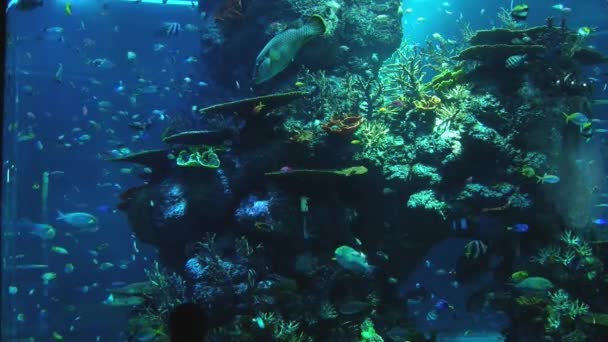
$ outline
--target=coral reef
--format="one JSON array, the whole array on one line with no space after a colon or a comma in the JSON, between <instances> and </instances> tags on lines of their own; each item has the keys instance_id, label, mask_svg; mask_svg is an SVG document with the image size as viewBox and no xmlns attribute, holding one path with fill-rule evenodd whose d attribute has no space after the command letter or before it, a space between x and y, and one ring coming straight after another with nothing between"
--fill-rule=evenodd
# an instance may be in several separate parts
<instances>
[{"instance_id":1,"label":"coral reef","mask_svg":"<svg viewBox=\"0 0 608 342\"><path fill-rule=\"evenodd\" d=\"M436 33L427 45L399 44L398 2L280 0L287 5L279 16L266 2L227 2L214 14L228 45L207 50L209 56L233 55L237 46L258 47L269 37L316 13L324 17L329 29L324 38L310 43L310 50L323 51L327 58L313 58L303 49L296 65L257 89L242 91L249 96L198 109L204 129L172 130L164 139L171 149L121 156L116 161L139 163L154 169L146 184L124 193L122 206L139 238L158 247L162 261L182 276L175 299L194 301L210 312L216 327L210 337L220 342L238 334L242 341L268 340L289 341L382 341L393 336L408 336L402 302L423 301L433 290L404 294L399 285L436 241L455 236L466 239L465 252L453 265L459 270L432 269L436 276L454 277L449 286L456 290L486 269L499 270L491 277L514 282L500 309L510 315L528 314L535 319L521 325L546 336L589 336L589 329L578 326L603 317L589 312L594 309L588 289L599 284L604 263L584 232L590 221L589 201L582 197L594 179L582 177L572 154L584 140L576 126L564 122L563 113L590 112L589 92L579 75L581 66L602 59L585 49L576 34L567 29L548 26L521 29L502 14L507 28L475 32L463 27L471 46L455 43ZM349 246L354 259L365 261L366 274L359 274L330 258L338 246ZM234 80L236 59L228 56L214 77ZM440 306L426 310L426 321L436 321L447 309ZM525 54L526 62L511 69L508 59ZM176 301L162 299L156 306L162 314ZM516 267L527 270L510 279L503 270ZM263 12L272 26L253 22L255 16ZM539 55L564 52L547 64ZM238 28L251 24L259 37ZM152 280L167 289L166 277ZM575 82L564 87L566 74ZM567 226L560 240L553 238ZM252 44L238 44L249 37Z\"/></svg>"}]
</instances>

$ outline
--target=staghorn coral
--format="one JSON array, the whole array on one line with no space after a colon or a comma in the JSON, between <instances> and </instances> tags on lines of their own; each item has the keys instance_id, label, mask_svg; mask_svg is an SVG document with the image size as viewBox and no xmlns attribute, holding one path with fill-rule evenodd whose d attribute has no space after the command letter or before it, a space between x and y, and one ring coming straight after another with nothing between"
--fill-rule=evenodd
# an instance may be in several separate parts
<instances>
[{"instance_id":1,"label":"staghorn coral","mask_svg":"<svg viewBox=\"0 0 608 342\"><path fill-rule=\"evenodd\" d=\"M427 71L432 66L423 62L423 57L419 50L404 41L402 44L392 56L385 61L379 71L379 77L382 83L385 84L384 93L387 102L393 101L403 95L409 100L413 101L422 99L427 92L427 87L424 81Z\"/></svg>"},{"instance_id":2,"label":"staghorn coral","mask_svg":"<svg viewBox=\"0 0 608 342\"><path fill-rule=\"evenodd\" d=\"M501 7L498 12L497 15L498 18L502 24L503 27L508 29L513 30L517 29L521 27L521 24L512 18L511 13L507 8Z\"/></svg>"},{"instance_id":3,"label":"staghorn coral","mask_svg":"<svg viewBox=\"0 0 608 342\"><path fill-rule=\"evenodd\" d=\"M552 245L550 246L541 248L538 252L536 256L532 257L531 260L541 265L545 265L549 262L554 262L558 261L562 252L561 248L557 246Z\"/></svg>"},{"instance_id":4,"label":"staghorn coral","mask_svg":"<svg viewBox=\"0 0 608 342\"><path fill-rule=\"evenodd\" d=\"M384 149L387 147L387 135L390 130L388 126L382 122L378 121L365 121L355 135L361 139L365 155L370 159L375 159L379 161L377 158L382 158Z\"/></svg>"},{"instance_id":5,"label":"staghorn coral","mask_svg":"<svg viewBox=\"0 0 608 342\"><path fill-rule=\"evenodd\" d=\"M562 320L565 319L572 321L576 320L578 317L586 315L589 311L589 306L586 304L577 300L571 300L569 295L562 288L549 294L550 302L547 307L548 315L546 325L546 329L550 331L557 331L562 325Z\"/></svg>"},{"instance_id":6,"label":"staghorn coral","mask_svg":"<svg viewBox=\"0 0 608 342\"><path fill-rule=\"evenodd\" d=\"M561 235L560 240L564 242L566 245L571 247L574 246L579 246L581 243L581 239L577 236L572 232L572 231L568 230Z\"/></svg>"},{"instance_id":7,"label":"staghorn coral","mask_svg":"<svg viewBox=\"0 0 608 342\"><path fill-rule=\"evenodd\" d=\"M458 84L453 87L449 88L445 91L444 90L444 95L446 99L456 101L462 101L470 97L471 95L471 88L470 84Z\"/></svg>"},{"instance_id":8,"label":"staghorn coral","mask_svg":"<svg viewBox=\"0 0 608 342\"><path fill-rule=\"evenodd\" d=\"M321 306L319 312L319 317L324 320L329 320L334 319L338 317L338 314L334 306L329 302L324 302Z\"/></svg>"},{"instance_id":9,"label":"staghorn coral","mask_svg":"<svg viewBox=\"0 0 608 342\"><path fill-rule=\"evenodd\" d=\"M436 119L435 130L439 132L443 132L451 130L458 130L459 126L466 117L465 112L461 111L458 107L452 104L442 104L435 112L437 116Z\"/></svg>"}]
</instances>

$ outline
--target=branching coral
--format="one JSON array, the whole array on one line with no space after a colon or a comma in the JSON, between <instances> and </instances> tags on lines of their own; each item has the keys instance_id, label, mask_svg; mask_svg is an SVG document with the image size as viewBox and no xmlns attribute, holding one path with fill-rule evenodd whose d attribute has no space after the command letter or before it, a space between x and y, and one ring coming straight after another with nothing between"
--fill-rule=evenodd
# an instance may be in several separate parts
<instances>
[{"instance_id":1,"label":"branching coral","mask_svg":"<svg viewBox=\"0 0 608 342\"><path fill-rule=\"evenodd\" d=\"M466 113L462 111L456 106L452 104L447 105L443 104L438 108L435 112L437 116L437 120L435 130L440 132L447 131L453 129L458 130L458 127L453 127L461 123L462 121L466 117Z\"/></svg>"},{"instance_id":2,"label":"branching coral","mask_svg":"<svg viewBox=\"0 0 608 342\"><path fill-rule=\"evenodd\" d=\"M364 149L370 152L381 153L386 145L386 138L389 131L390 131L387 125L382 122L378 121L368 121L363 123L357 133L357 136L359 136L363 145Z\"/></svg>"},{"instance_id":3,"label":"branching coral","mask_svg":"<svg viewBox=\"0 0 608 342\"><path fill-rule=\"evenodd\" d=\"M444 92L445 97L449 100L457 101L461 101L471 96L471 88L469 84L458 84Z\"/></svg>"},{"instance_id":4,"label":"branching coral","mask_svg":"<svg viewBox=\"0 0 608 342\"><path fill-rule=\"evenodd\" d=\"M537 255L531 258L532 261L537 263L541 265L544 265L549 262L553 262L559 260L562 251L560 247L551 245L547 247L542 248L538 251Z\"/></svg>"},{"instance_id":5,"label":"branching coral","mask_svg":"<svg viewBox=\"0 0 608 342\"><path fill-rule=\"evenodd\" d=\"M379 76L383 84L387 85L384 87L385 94L391 101L398 98L403 95L412 100L420 100L426 93L426 87L424 80L427 73L426 70L432 66L424 63L422 54L415 48L405 42L403 42L399 49L388 59L384 63L379 72Z\"/></svg>"},{"instance_id":6,"label":"branching coral","mask_svg":"<svg viewBox=\"0 0 608 342\"><path fill-rule=\"evenodd\" d=\"M573 321L580 316L586 315L589 311L589 306L586 304L577 300L572 301L567 293L562 289L560 289L550 294L550 303L547 308L548 312L548 315L546 327L548 331L554 331L559 329L563 318L567 318Z\"/></svg>"},{"instance_id":7,"label":"branching coral","mask_svg":"<svg viewBox=\"0 0 608 342\"><path fill-rule=\"evenodd\" d=\"M335 308L331 303L327 302L326 302L321 305L319 312L319 316L321 319L328 320L334 319L338 317L338 316L337 312Z\"/></svg>"},{"instance_id":8,"label":"branching coral","mask_svg":"<svg viewBox=\"0 0 608 342\"><path fill-rule=\"evenodd\" d=\"M186 300L186 286L185 282L181 277L174 273L170 275L160 268L158 262L154 262L154 268L145 270L146 275L152 284L157 287L158 291L155 297L155 308L161 317L165 317L173 308Z\"/></svg>"},{"instance_id":9,"label":"branching coral","mask_svg":"<svg viewBox=\"0 0 608 342\"><path fill-rule=\"evenodd\" d=\"M497 16L498 18L505 28L512 30L516 29L520 27L520 24L512 18L510 11L506 9L503 7L501 7L498 12Z\"/></svg>"},{"instance_id":10,"label":"branching coral","mask_svg":"<svg viewBox=\"0 0 608 342\"><path fill-rule=\"evenodd\" d=\"M581 244L581 239L577 236L571 231L565 231L560 238L560 240L564 242L567 246L577 246Z\"/></svg>"},{"instance_id":11,"label":"branching coral","mask_svg":"<svg viewBox=\"0 0 608 342\"><path fill-rule=\"evenodd\" d=\"M557 261L561 263L562 265L567 267L567 266L571 264L571 262L575 259L576 255L576 253L572 250L566 250L564 253L557 258Z\"/></svg>"}]
</instances>

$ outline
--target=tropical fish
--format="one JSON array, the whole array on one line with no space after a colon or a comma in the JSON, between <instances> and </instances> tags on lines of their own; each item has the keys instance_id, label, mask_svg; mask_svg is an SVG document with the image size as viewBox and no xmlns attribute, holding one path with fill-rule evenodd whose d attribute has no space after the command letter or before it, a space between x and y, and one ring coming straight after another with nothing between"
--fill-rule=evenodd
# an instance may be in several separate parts
<instances>
[{"instance_id":1,"label":"tropical fish","mask_svg":"<svg viewBox=\"0 0 608 342\"><path fill-rule=\"evenodd\" d=\"M64 272L67 274L72 273L74 269L74 265L71 263L67 263L66 265L65 263Z\"/></svg>"},{"instance_id":2,"label":"tropical fish","mask_svg":"<svg viewBox=\"0 0 608 342\"><path fill-rule=\"evenodd\" d=\"M39 269L48 268L48 265L44 264L25 264L23 265L17 265L16 264L15 269L20 270Z\"/></svg>"},{"instance_id":3,"label":"tropical fish","mask_svg":"<svg viewBox=\"0 0 608 342\"><path fill-rule=\"evenodd\" d=\"M162 24L161 31L162 35L169 37L177 36L182 30L181 24L177 22L165 22Z\"/></svg>"},{"instance_id":4,"label":"tropical fish","mask_svg":"<svg viewBox=\"0 0 608 342\"><path fill-rule=\"evenodd\" d=\"M557 176L553 175L549 175L546 173L542 176L537 176L537 180L538 179L537 183L541 183L546 184L544 183L551 184L555 184L559 182L560 180L561 179Z\"/></svg>"},{"instance_id":5,"label":"tropical fish","mask_svg":"<svg viewBox=\"0 0 608 342\"><path fill-rule=\"evenodd\" d=\"M565 113L563 114L567 123L571 122L578 126L582 126L584 124L589 122L590 121L588 117L584 114L580 112L574 112L576 113L567 114Z\"/></svg>"},{"instance_id":6,"label":"tropical fish","mask_svg":"<svg viewBox=\"0 0 608 342\"><path fill-rule=\"evenodd\" d=\"M43 0L11 0L8 4L6 9L6 13L8 13L9 9L13 7L15 7L17 10L26 11L32 10L43 6Z\"/></svg>"},{"instance_id":7,"label":"tropical fish","mask_svg":"<svg viewBox=\"0 0 608 342\"><path fill-rule=\"evenodd\" d=\"M269 41L256 58L253 80L255 84L259 84L268 81L286 68L295 58L300 49L313 38L320 36L326 32L326 24L322 17L315 15L310 18L308 23L299 28L286 30L278 34Z\"/></svg>"},{"instance_id":8,"label":"tropical fish","mask_svg":"<svg viewBox=\"0 0 608 342\"><path fill-rule=\"evenodd\" d=\"M592 138L594 131L593 126L591 122L587 122L580 126L580 134L588 141Z\"/></svg>"},{"instance_id":9,"label":"tropical fish","mask_svg":"<svg viewBox=\"0 0 608 342\"><path fill-rule=\"evenodd\" d=\"M525 271L517 271L511 274L511 280L515 282L519 282L529 276L527 272Z\"/></svg>"},{"instance_id":10,"label":"tropical fish","mask_svg":"<svg viewBox=\"0 0 608 342\"><path fill-rule=\"evenodd\" d=\"M535 171L532 167L526 166L521 168L521 173L524 177L531 178L535 176Z\"/></svg>"},{"instance_id":11,"label":"tropical fish","mask_svg":"<svg viewBox=\"0 0 608 342\"><path fill-rule=\"evenodd\" d=\"M102 303L109 306L136 306L141 304L145 301L142 297L134 296L129 296L125 297L119 296L115 296L111 293Z\"/></svg>"},{"instance_id":12,"label":"tropical fish","mask_svg":"<svg viewBox=\"0 0 608 342\"><path fill-rule=\"evenodd\" d=\"M545 278L541 277L529 277L522 280L515 285L515 288L525 292L544 292L553 288L554 287L553 283L549 280Z\"/></svg>"},{"instance_id":13,"label":"tropical fish","mask_svg":"<svg viewBox=\"0 0 608 342\"><path fill-rule=\"evenodd\" d=\"M369 309L370 308L370 304L366 302L360 301L350 301L340 305L338 309L341 314L346 315L353 315L358 314Z\"/></svg>"},{"instance_id":14,"label":"tropical fish","mask_svg":"<svg viewBox=\"0 0 608 342\"><path fill-rule=\"evenodd\" d=\"M571 8L564 6L566 5L561 4L557 4L552 6L552 9L554 9L560 12L565 13L569 13L573 10Z\"/></svg>"},{"instance_id":15,"label":"tropical fish","mask_svg":"<svg viewBox=\"0 0 608 342\"><path fill-rule=\"evenodd\" d=\"M434 304L435 309L440 310L450 309L454 309L455 308L451 305L450 305L448 301L444 299L440 299Z\"/></svg>"},{"instance_id":16,"label":"tropical fish","mask_svg":"<svg viewBox=\"0 0 608 342\"><path fill-rule=\"evenodd\" d=\"M527 54L523 54L521 55L513 55L507 58L505 62L505 67L508 69L515 69L519 67L525 63L527 58Z\"/></svg>"},{"instance_id":17,"label":"tropical fish","mask_svg":"<svg viewBox=\"0 0 608 342\"><path fill-rule=\"evenodd\" d=\"M513 7L510 14L512 18L516 21L524 21L527 19L529 12L529 6L526 4L521 4Z\"/></svg>"},{"instance_id":18,"label":"tropical fish","mask_svg":"<svg viewBox=\"0 0 608 342\"><path fill-rule=\"evenodd\" d=\"M592 222L597 225L604 225L608 224L608 220L607 220L603 218L597 218L599 219L594 219Z\"/></svg>"},{"instance_id":19,"label":"tropical fish","mask_svg":"<svg viewBox=\"0 0 608 342\"><path fill-rule=\"evenodd\" d=\"M70 15L72 15L72 4L69 0L67 3L66 1L65 7L65 11L66 15L72 16Z\"/></svg>"},{"instance_id":20,"label":"tropical fish","mask_svg":"<svg viewBox=\"0 0 608 342\"><path fill-rule=\"evenodd\" d=\"M65 214L58 210L58 216L56 220L63 221L72 226L79 228L88 228L97 225L97 221L98 221L96 217L88 213L84 212L74 212Z\"/></svg>"},{"instance_id":21,"label":"tropical fish","mask_svg":"<svg viewBox=\"0 0 608 342\"><path fill-rule=\"evenodd\" d=\"M590 27L586 26L582 27L580 27L577 31L577 35L582 38L585 38L589 36L593 31Z\"/></svg>"},{"instance_id":22,"label":"tropical fish","mask_svg":"<svg viewBox=\"0 0 608 342\"><path fill-rule=\"evenodd\" d=\"M53 251L55 253L63 255L67 255L69 254L68 250L62 247L58 246L53 246L51 247L51 251Z\"/></svg>"},{"instance_id":23,"label":"tropical fish","mask_svg":"<svg viewBox=\"0 0 608 342\"><path fill-rule=\"evenodd\" d=\"M115 64L111 61L105 58L98 58L88 62L87 64L97 68L104 69L110 69L115 67Z\"/></svg>"},{"instance_id":24,"label":"tropical fish","mask_svg":"<svg viewBox=\"0 0 608 342\"><path fill-rule=\"evenodd\" d=\"M487 245L486 245L480 240L472 240L465 245L465 257L468 259L472 258L474 259L479 258L479 257L484 255L487 251Z\"/></svg>"},{"instance_id":25,"label":"tropical fish","mask_svg":"<svg viewBox=\"0 0 608 342\"><path fill-rule=\"evenodd\" d=\"M369 273L373 272L374 267L368 264L366 255L356 250L351 247L343 245L339 247L335 250L334 257L337 263L344 268L357 273L369 274Z\"/></svg>"},{"instance_id":26,"label":"tropical fish","mask_svg":"<svg viewBox=\"0 0 608 342\"><path fill-rule=\"evenodd\" d=\"M114 267L114 264L113 264L109 262L105 262L103 263L99 266L100 271L101 270L104 271Z\"/></svg>"},{"instance_id":27,"label":"tropical fish","mask_svg":"<svg viewBox=\"0 0 608 342\"><path fill-rule=\"evenodd\" d=\"M515 224L512 226L507 227L507 230L509 230L520 233L526 232L529 230L529 226L526 224L518 223L520 224Z\"/></svg>"},{"instance_id":28,"label":"tropical fish","mask_svg":"<svg viewBox=\"0 0 608 342\"><path fill-rule=\"evenodd\" d=\"M43 274L42 273L41 277L44 283L47 284L48 284L48 282L57 278L57 277L56 273L52 272L47 272Z\"/></svg>"},{"instance_id":29,"label":"tropical fish","mask_svg":"<svg viewBox=\"0 0 608 342\"><path fill-rule=\"evenodd\" d=\"M164 331L162 325L157 328L153 328L149 326L144 327L135 334L135 340L139 342L148 342L159 341L158 337L159 338L162 337L167 336Z\"/></svg>"},{"instance_id":30,"label":"tropical fish","mask_svg":"<svg viewBox=\"0 0 608 342\"><path fill-rule=\"evenodd\" d=\"M56 231L53 226L47 224L39 223L35 223L25 219L19 221L16 225L18 230L26 230L30 232L30 234L37 236L44 240L50 240L54 238L56 234Z\"/></svg>"}]
</instances>

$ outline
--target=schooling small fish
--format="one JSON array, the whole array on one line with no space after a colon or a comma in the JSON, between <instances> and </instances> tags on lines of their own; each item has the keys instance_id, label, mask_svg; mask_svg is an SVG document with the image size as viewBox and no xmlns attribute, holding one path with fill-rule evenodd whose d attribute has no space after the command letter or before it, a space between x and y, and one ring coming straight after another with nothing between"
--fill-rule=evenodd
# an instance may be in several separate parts
<instances>
[{"instance_id":1,"label":"schooling small fish","mask_svg":"<svg viewBox=\"0 0 608 342\"><path fill-rule=\"evenodd\" d=\"M507 231L508 230L520 233L526 232L529 230L529 226L526 224L518 223L520 224L515 224L512 226L507 227Z\"/></svg>"}]
</instances>

